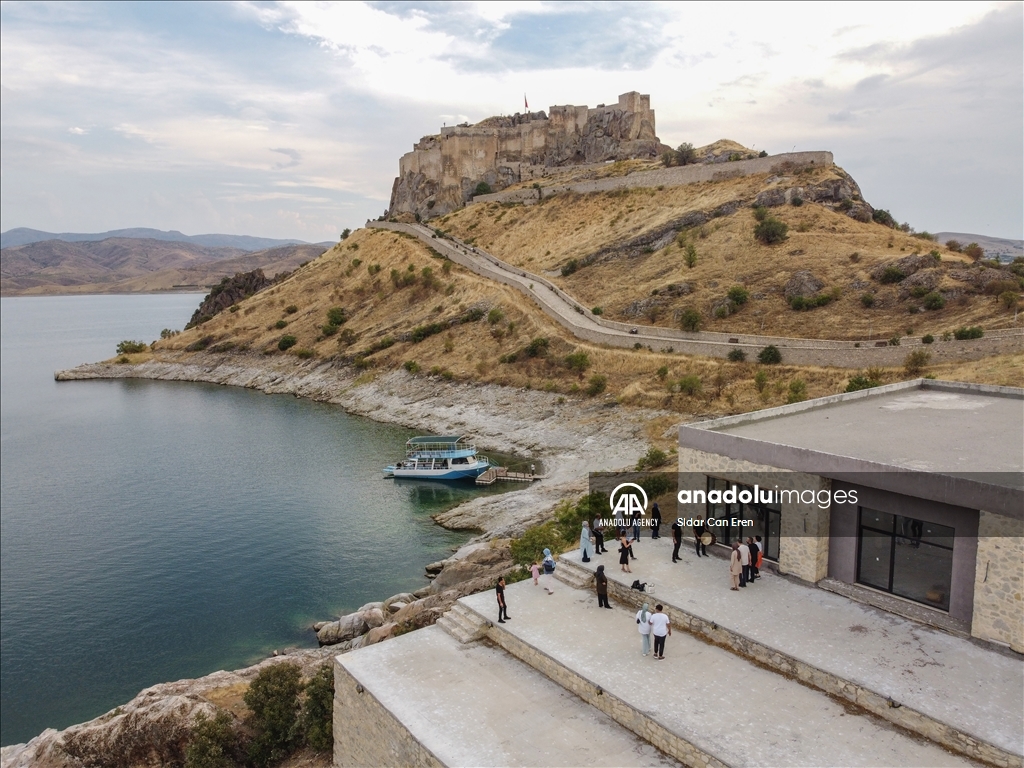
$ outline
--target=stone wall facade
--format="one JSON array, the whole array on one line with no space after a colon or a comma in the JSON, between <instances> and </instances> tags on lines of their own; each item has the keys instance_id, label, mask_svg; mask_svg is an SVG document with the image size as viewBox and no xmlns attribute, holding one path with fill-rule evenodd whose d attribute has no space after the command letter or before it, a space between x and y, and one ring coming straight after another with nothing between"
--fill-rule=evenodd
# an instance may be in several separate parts
<instances>
[{"instance_id":1,"label":"stone wall facade","mask_svg":"<svg viewBox=\"0 0 1024 768\"><path fill-rule=\"evenodd\" d=\"M583 106L551 106L547 115L543 111L488 118L476 124L444 127L438 134L424 137L400 161L399 175L394 182L388 215L413 214L425 219L445 214L471 200L476 187L481 182L499 190L516 183L542 176L540 169L634 158L654 158L662 147L655 134L655 118L648 95L630 92L619 96L617 104L590 108Z\"/></svg>"},{"instance_id":2,"label":"stone wall facade","mask_svg":"<svg viewBox=\"0 0 1024 768\"><path fill-rule=\"evenodd\" d=\"M397 718L380 703L344 666L342 656L337 656L334 663L335 680L333 718L334 745L333 766L360 768L364 766L410 766L414 768L443 768L443 763L414 737Z\"/></svg>"},{"instance_id":3,"label":"stone wall facade","mask_svg":"<svg viewBox=\"0 0 1024 768\"><path fill-rule=\"evenodd\" d=\"M1024 654L1024 537L1020 537L1021 522L982 510L980 514L973 617L971 629L972 636L1008 645L1014 651Z\"/></svg>"}]
</instances>

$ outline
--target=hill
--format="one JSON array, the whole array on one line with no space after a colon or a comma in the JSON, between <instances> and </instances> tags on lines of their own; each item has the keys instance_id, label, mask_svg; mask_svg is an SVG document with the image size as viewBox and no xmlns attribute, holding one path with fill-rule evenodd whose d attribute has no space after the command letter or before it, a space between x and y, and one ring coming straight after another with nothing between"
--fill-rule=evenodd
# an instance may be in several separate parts
<instances>
[{"instance_id":1,"label":"hill","mask_svg":"<svg viewBox=\"0 0 1024 768\"><path fill-rule=\"evenodd\" d=\"M66 242L85 242L100 241L112 238L128 238L187 243L209 248L226 247L235 248L245 251L256 251L284 245L297 244L307 244L300 240L263 238L243 235L213 234L205 234L190 236L177 231L165 231L149 228L132 228L115 230L99 233L52 233L26 228L15 228L0 234L0 249L49 240L58 240Z\"/></svg>"},{"instance_id":2,"label":"hill","mask_svg":"<svg viewBox=\"0 0 1024 768\"><path fill-rule=\"evenodd\" d=\"M984 249L987 258L997 258L1003 261L1011 261L1015 258L1024 257L1024 240L991 237L984 235L950 232L939 232L934 235L939 243L945 243L953 239L965 246L971 243L976 243Z\"/></svg>"},{"instance_id":3,"label":"hill","mask_svg":"<svg viewBox=\"0 0 1024 768\"><path fill-rule=\"evenodd\" d=\"M250 253L237 248L221 247L214 248L185 243L129 238L111 238L101 241L68 242L51 240L0 250L0 289L4 295L38 295L64 293L117 293L174 290L201 290L219 281L222 277L261 268L271 274L288 271L322 253L325 247L318 245L287 245Z\"/></svg>"}]
</instances>

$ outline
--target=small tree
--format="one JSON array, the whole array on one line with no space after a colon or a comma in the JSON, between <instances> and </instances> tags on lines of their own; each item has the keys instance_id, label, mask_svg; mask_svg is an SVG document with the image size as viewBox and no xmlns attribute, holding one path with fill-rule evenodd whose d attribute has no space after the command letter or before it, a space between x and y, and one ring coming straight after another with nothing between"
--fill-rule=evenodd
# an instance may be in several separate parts
<instances>
[{"instance_id":1,"label":"small tree","mask_svg":"<svg viewBox=\"0 0 1024 768\"><path fill-rule=\"evenodd\" d=\"M680 392L689 396L695 396L703 393L703 387L701 379L697 374L687 374L678 380L678 387Z\"/></svg>"},{"instance_id":2,"label":"small tree","mask_svg":"<svg viewBox=\"0 0 1024 768\"><path fill-rule=\"evenodd\" d=\"M897 228L897 223L895 219L888 210L878 209L874 209L872 213L872 218L874 222L890 228Z\"/></svg>"},{"instance_id":3,"label":"small tree","mask_svg":"<svg viewBox=\"0 0 1024 768\"><path fill-rule=\"evenodd\" d=\"M676 150L676 164L683 166L696 163L696 152L692 144L688 142L683 142Z\"/></svg>"},{"instance_id":4,"label":"small tree","mask_svg":"<svg viewBox=\"0 0 1024 768\"><path fill-rule=\"evenodd\" d=\"M334 677L331 663L325 663L314 673L305 686L306 695L301 714L301 728L308 746L316 752L330 752L333 748L333 711Z\"/></svg>"},{"instance_id":5,"label":"small tree","mask_svg":"<svg viewBox=\"0 0 1024 768\"><path fill-rule=\"evenodd\" d=\"M930 353L924 350L916 350L907 355L904 361L904 368L907 374L911 376L917 376L924 370L930 361L931 357Z\"/></svg>"},{"instance_id":6,"label":"small tree","mask_svg":"<svg viewBox=\"0 0 1024 768\"><path fill-rule=\"evenodd\" d=\"M945 244L947 249L953 252L961 252L963 246L958 240L952 239L945 242Z\"/></svg>"},{"instance_id":7,"label":"small tree","mask_svg":"<svg viewBox=\"0 0 1024 768\"><path fill-rule=\"evenodd\" d=\"M945 305L945 299L940 292L933 291L924 295L922 304L926 310L937 310L942 309Z\"/></svg>"},{"instance_id":8,"label":"small tree","mask_svg":"<svg viewBox=\"0 0 1024 768\"><path fill-rule=\"evenodd\" d=\"M732 362L744 362L746 359L746 352L742 349L737 347L732 349L728 354L727 359Z\"/></svg>"},{"instance_id":9,"label":"small tree","mask_svg":"<svg viewBox=\"0 0 1024 768\"><path fill-rule=\"evenodd\" d=\"M234 728L233 720L230 713L219 709L211 720L203 711L196 715L189 743L185 753L184 768L230 768L238 764L236 760L239 740Z\"/></svg>"},{"instance_id":10,"label":"small tree","mask_svg":"<svg viewBox=\"0 0 1024 768\"><path fill-rule=\"evenodd\" d=\"M740 285L735 285L728 290L727 295L730 301L737 305L745 304L749 298L749 293L747 289Z\"/></svg>"},{"instance_id":11,"label":"small tree","mask_svg":"<svg viewBox=\"0 0 1024 768\"><path fill-rule=\"evenodd\" d=\"M148 349L148 345L142 341L124 340L119 342L116 348L116 353L119 355L131 354L143 352Z\"/></svg>"},{"instance_id":12,"label":"small tree","mask_svg":"<svg viewBox=\"0 0 1024 768\"><path fill-rule=\"evenodd\" d=\"M474 196L484 195L491 194L492 190L490 186L487 182L481 181L476 186L474 190Z\"/></svg>"},{"instance_id":13,"label":"small tree","mask_svg":"<svg viewBox=\"0 0 1024 768\"><path fill-rule=\"evenodd\" d=\"M1011 290L1007 290L999 294L999 299L1006 309L1010 310L1014 309L1018 302L1019 298L1017 293Z\"/></svg>"},{"instance_id":14,"label":"small tree","mask_svg":"<svg viewBox=\"0 0 1024 768\"><path fill-rule=\"evenodd\" d=\"M974 261L978 261L984 257L984 250L978 243L973 242L963 248L963 253L969 257Z\"/></svg>"},{"instance_id":15,"label":"small tree","mask_svg":"<svg viewBox=\"0 0 1024 768\"><path fill-rule=\"evenodd\" d=\"M784 222L774 217L769 216L757 224L754 229L754 234L757 240L765 244L775 244L786 240L788 236L788 225Z\"/></svg>"},{"instance_id":16,"label":"small tree","mask_svg":"<svg viewBox=\"0 0 1024 768\"><path fill-rule=\"evenodd\" d=\"M696 266L698 259L697 252L694 243L687 243L684 254L684 260L687 268L691 269Z\"/></svg>"},{"instance_id":17,"label":"small tree","mask_svg":"<svg viewBox=\"0 0 1024 768\"><path fill-rule=\"evenodd\" d=\"M762 348L758 355L758 361L762 364L768 365L771 364L778 364L782 362L782 357L781 353L777 347L773 345L769 345Z\"/></svg>"},{"instance_id":18,"label":"small tree","mask_svg":"<svg viewBox=\"0 0 1024 768\"><path fill-rule=\"evenodd\" d=\"M299 713L300 669L296 664L284 663L265 668L251 683L243 698L251 714L249 722L255 734L249 750L250 757L257 766L268 766L288 756L297 745L296 728Z\"/></svg>"},{"instance_id":19,"label":"small tree","mask_svg":"<svg viewBox=\"0 0 1024 768\"><path fill-rule=\"evenodd\" d=\"M756 371L754 378L754 384L756 389L759 393L764 391L767 385L768 379L768 373L762 369Z\"/></svg>"},{"instance_id":20,"label":"small tree","mask_svg":"<svg viewBox=\"0 0 1024 768\"><path fill-rule=\"evenodd\" d=\"M701 327L702 321L700 313L695 309L691 307L683 310L680 319L681 326L684 331L693 332L699 332Z\"/></svg>"},{"instance_id":21,"label":"small tree","mask_svg":"<svg viewBox=\"0 0 1024 768\"><path fill-rule=\"evenodd\" d=\"M801 402L807 399L807 390L806 383L800 379L793 379L788 386L789 391L787 399L787 403L794 403Z\"/></svg>"},{"instance_id":22,"label":"small tree","mask_svg":"<svg viewBox=\"0 0 1024 768\"><path fill-rule=\"evenodd\" d=\"M344 241L348 238L351 233L351 228L344 228L340 235L340 240Z\"/></svg>"},{"instance_id":23,"label":"small tree","mask_svg":"<svg viewBox=\"0 0 1024 768\"><path fill-rule=\"evenodd\" d=\"M668 457L665 452L655 447L651 447L648 451L645 456L641 457L636 466L636 471L642 471L650 469L655 469L665 465L668 461Z\"/></svg>"}]
</instances>

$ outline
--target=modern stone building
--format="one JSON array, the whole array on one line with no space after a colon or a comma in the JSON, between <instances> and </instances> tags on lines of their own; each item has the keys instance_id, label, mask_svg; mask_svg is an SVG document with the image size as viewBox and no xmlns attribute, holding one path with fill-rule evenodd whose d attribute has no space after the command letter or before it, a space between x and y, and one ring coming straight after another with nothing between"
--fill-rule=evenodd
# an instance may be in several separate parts
<instances>
[{"instance_id":1,"label":"modern stone building","mask_svg":"<svg viewBox=\"0 0 1024 768\"><path fill-rule=\"evenodd\" d=\"M469 201L480 182L495 190L543 176L552 168L634 158L654 158L663 148L655 134L655 118L648 95L630 92L618 97L617 103L589 108L585 106L551 106L547 114L542 111L488 118L477 123L443 127L438 134L423 137L400 161L399 177L395 178L388 215L417 215L424 219L445 214Z\"/></svg>"},{"instance_id":2,"label":"modern stone building","mask_svg":"<svg viewBox=\"0 0 1024 768\"><path fill-rule=\"evenodd\" d=\"M679 469L685 482L709 493L735 486L746 500L696 498L679 509L685 516L746 520L752 524L715 526L718 546L753 535L762 536L767 558L779 572L904 616L1024 652L1024 389L917 380L680 427Z\"/></svg>"}]
</instances>

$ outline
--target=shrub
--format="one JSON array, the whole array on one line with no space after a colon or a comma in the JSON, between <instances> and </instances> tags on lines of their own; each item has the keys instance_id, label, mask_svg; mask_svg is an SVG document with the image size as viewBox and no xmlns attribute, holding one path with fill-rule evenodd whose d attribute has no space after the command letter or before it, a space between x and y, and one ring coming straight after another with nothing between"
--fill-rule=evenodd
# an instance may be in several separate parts
<instances>
[{"instance_id":1,"label":"shrub","mask_svg":"<svg viewBox=\"0 0 1024 768\"><path fill-rule=\"evenodd\" d=\"M189 743L185 753L184 768L231 768L237 764L239 739L234 729L233 719L229 713L223 710L218 710L213 719L208 718L202 711L196 715Z\"/></svg>"},{"instance_id":2,"label":"shrub","mask_svg":"<svg viewBox=\"0 0 1024 768\"><path fill-rule=\"evenodd\" d=\"M924 286L919 285L915 286L911 289L911 295L916 298L920 298L926 295L930 292L928 288Z\"/></svg>"},{"instance_id":3,"label":"shrub","mask_svg":"<svg viewBox=\"0 0 1024 768\"><path fill-rule=\"evenodd\" d=\"M806 383L800 379L795 379L790 382L788 389L787 403L796 403L801 402L807 399L807 390Z\"/></svg>"},{"instance_id":4,"label":"shrub","mask_svg":"<svg viewBox=\"0 0 1024 768\"><path fill-rule=\"evenodd\" d=\"M494 307L487 313L487 320L489 324L494 325L500 323L505 317L503 311L498 307Z\"/></svg>"},{"instance_id":5,"label":"shrub","mask_svg":"<svg viewBox=\"0 0 1024 768\"><path fill-rule=\"evenodd\" d=\"M279 350L284 351L292 347L298 342L294 335L285 335L280 338L277 346Z\"/></svg>"},{"instance_id":6,"label":"shrub","mask_svg":"<svg viewBox=\"0 0 1024 768\"><path fill-rule=\"evenodd\" d=\"M328 323L337 326L343 325L347 320L346 310L343 307L337 306L330 308L327 312L327 317Z\"/></svg>"},{"instance_id":7,"label":"shrub","mask_svg":"<svg viewBox=\"0 0 1024 768\"><path fill-rule=\"evenodd\" d=\"M517 362L518 358L518 353L508 353L510 354L503 355L499 357L499 363L506 364L511 364Z\"/></svg>"},{"instance_id":8,"label":"shrub","mask_svg":"<svg viewBox=\"0 0 1024 768\"><path fill-rule=\"evenodd\" d=\"M767 151L763 150L758 153L758 157L761 158L768 157L768 155Z\"/></svg>"},{"instance_id":9,"label":"shrub","mask_svg":"<svg viewBox=\"0 0 1024 768\"><path fill-rule=\"evenodd\" d=\"M329 337L335 334L338 330L338 326L330 323L328 323L321 326L320 329L323 336Z\"/></svg>"},{"instance_id":10,"label":"shrub","mask_svg":"<svg viewBox=\"0 0 1024 768\"><path fill-rule=\"evenodd\" d=\"M651 469L655 469L664 466L668 461L668 457L665 452L655 447L651 447L645 455L638 460L636 467L636 471L643 471Z\"/></svg>"},{"instance_id":11,"label":"shrub","mask_svg":"<svg viewBox=\"0 0 1024 768\"><path fill-rule=\"evenodd\" d=\"M119 355L131 354L143 352L148 349L148 345L142 341L124 340L119 342L116 348L116 353Z\"/></svg>"},{"instance_id":12,"label":"shrub","mask_svg":"<svg viewBox=\"0 0 1024 768\"><path fill-rule=\"evenodd\" d=\"M517 565L528 566L535 562L540 563L544 556L542 551L546 548L551 548L553 552L557 552L560 546L567 546L569 542L564 542L559 534L556 521L551 520L543 524L527 529L523 535L511 542L510 547L513 560Z\"/></svg>"},{"instance_id":13,"label":"shrub","mask_svg":"<svg viewBox=\"0 0 1024 768\"><path fill-rule=\"evenodd\" d=\"M922 231L911 234L911 236L915 238L924 240L933 241L937 240L936 236L926 231Z\"/></svg>"},{"instance_id":14,"label":"shrub","mask_svg":"<svg viewBox=\"0 0 1024 768\"><path fill-rule=\"evenodd\" d=\"M607 377L600 374L596 374L590 377L586 391L587 395L592 396L592 397L600 394L605 391L607 384Z\"/></svg>"},{"instance_id":15,"label":"shrub","mask_svg":"<svg viewBox=\"0 0 1024 768\"><path fill-rule=\"evenodd\" d=\"M179 331L165 328L161 330L160 337L162 339L168 339L173 337L179 334Z\"/></svg>"},{"instance_id":16,"label":"shrub","mask_svg":"<svg viewBox=\"0 0 1024 768\"><path fill-rule=\"evenodd\" d=\"M942 309L945 305L945 299L940 292L933 291L926 294L923 299L923 305L926 310L937 310Z\"/></svg>"},{"instance_id":17,"label":"shrub","mask_svg":"<svg viewBox=\"0 0 1024 768\"><path fill-rule=\"evenodd\" d=\"M656 371L656 375L660 381L664 381L668 374L669 370L667 366L662 366Z\"/></svg>"},{"instance_id":18,"label":"shrub","mask_svg":"<svg viewBox=\"0 0 1024 768\"><path fill-rule=\"evenodd\" d=\"M761 350L758 355L758 362L765 365L772 364L778 364L782 362L782 357L781 353L777 347L773 345L768 345Z\"/></svg>"},{"instance_id":19,"label":"shrub","mask_svg":"<svg viewBox=\"0 0 1024 768\"><path fill-rule=\"evenodd\" d=\"M376 263L368 265L367 270L369 275L373 276L378 274L382 269L380 264Z\"/></svg>"},{"instance_id":20,"label":"shrub","mask_svg":"<svg viewBox=\"0 0 1024 768\"><path fill-rule=\"evenodd\" d=\"M303 348L296 350L295 355L301 359L309 359L315 356L315 352L310 349Z\"/></svg>"},{"instance_id":21,"label":"shrub","mask_svg":"<svg viewBox=\"0 0 1024 768\"><path fill-rule=\"evenodd\" d=\"M917 376L923 371L930 361L931 357L930 353L924 350L916 350L907 355L904 361L904 368L907 374L913 376Z\"/></svg>"},{"instance_id":22,"label":"shrub","mask_svg":"<svg viewBox=\"0 0 1024 768\"><path fill-rule=\"evenodd\" d=\"M581 374L590 367L590 362L588 354L583 351L577 351L570 354L565 357L565 363L568 368Z\"/></svg>"},{"instance_id":23,"label":"shrub","mask_svg":"<svg viewBox=\"0 0 1024 768\"><path fill-rule=\"evenodd\" d=\"M734 348L727 354L727 359L732 362L744 362L746 359L746 352L740 348Z\"/></svg>"},{"instance_id":24,"label":"shrub","mask_svg":"<svg viewBox=\"0 0 1024 768\"><path fill-rule=\"evenodd\" d=\"M1019 297L1017 293L1011 290L1007 290L999 294L999 300L1007 310L1012 309L1017 305Z\"/></svg>"},{"instance_id":25,"label":"shrub","mask_svg":"<svg viewBox=\"0 0 1024 768\"><path fill-rule=\"evenodd\" d=\"M696 266L698 259L697 251L693 243L687 243L685 248L684 259L687 268L691 269Z\"/></svg>"},{"instance_id":26,"label":"shrub","mask_svg":"<svg viewBox=\"0 0 1024 768\"><path fill-rule=\"evenodd\" d=\"M599 306L596 306L591 309L592 314L598 316L603 315L603 308Z\"/></svg>"},{"instance_id":27,"label":"shrub","mask_svg":"<svg viewBox=\"0 0 1024 768\"><path fill-rule=\"evenodd\" d=\"M549 348L549 340L544 337L536 337L528 344L524 351L527 356L533 358L546 356Z\"/></svg>"},{"instance_id":28,"label":"shrub","mask_svg":"<svg viewBox=\"0 0 1024 768\"><path fill-rule=\"evenodd\" d=\"M865 308L869 308L873 306L875 302L875 298L873 294L867 293L861 294L860 301Z\"/></svg>"},{"instance_id":29,"label":"shrub","mask_svg":"<svg viewBox=\"0 0 1024 768\"><path fill-rule=\"evenodd\" d=\"M755 220L758 222L763 222L768 218L769 214L767 207L763 206L755 206L753 210Z\"/></svg>"},{"instance_id":30,"label":"shrub","mask_svg":"<svg viewBox=\"0 0 1024 768\"><path fill-rule=\"evenodd\" d=\"M890 265L886 267L878 278L880 283L887 284L897 283L905 279L906 275L897 267L893 265Z\"/></svg>"},{"instance_id":31,"label":"shrub","mask_svg":"<svg viewBox=\"0 0 1024 768\"><path fill-rule=\"evenodd\" d=\"M316 752L330 752L333 748L333 724L332 719L333 711L334 677L331 663L326 663L320 666L305 685L305 699L302 706L300 725L306 744Z\"/></svg>"},{"instance_id":32,"label":"shrub","mask_svg":"<svg viewBox=\"0 0 1024 768\"><path fill-rule=\"evenodd\" d=\"M945 244L947 249L954 252L961 252L963 247L961 243L954 239L952 239L945 242Z\"/></svg>"},{"instance_id":33,"label":"shrub","mask_svg":"<svg viewBox=\"0 0 1024 768\"><path fill-rule=\"evenodd\" d=\"M485 315L483 309L478 307L474 307L466 311L463 316L459 318L459 323L470 323L480 321Z\"/></svg>"},{"instance_id":34,"label":"shrub","mask_svg":"<svg viewBox=\"0 0 1024 768\"><path fill-rule=\"evenodd\" d=\"M415 327L410 334L410 340L414 343L419 343L429 337L445 330L446 326L440 323L432 323Z\"/></svg>"},{"instance_id":35,"label":"shrub","mask_svg":"<svg viewBox=\"0 0 1024 768\"><path fill-rule=\"evenodd\" d=\"M353 330L348 328L341 331L338 342L339 346L349 346L355 342L357 338L357 336Z\"/></svg>"},{"instance_id":36,"label":"shrub","mask_svg":"<svg viewBox=\"0 0 1024 768\"><path fill-rule=\"evenodd\" d=\"M845 392L853 392L875 387L880 386L882 381L865 375L859 374L849 378Z\"/></svg>"},{"instance_id":37,"label":"shrub","mask_svg":"<svg viewBox=\"0 0 1024 768\"><path fill-rule=\"evenodd\" d=\"M279 329L279 330L285 328L288 324L286 320L281 319L274 324L274 328Z\"/></svg>"},{"instance_id":38,"label":"shrub","mask_svg":"<svg viewBox=\"0 0 1024 768\"><path fill-rule=\"evenodd\" d=\"M727 295L730 301L737 305L745 304L749 299L749 293L747 289L740 285L735 285L728 290Z\"/></svg>"},{"instance_id":39,"label":"shrub","mask_svg":"<svg viewBox=\"0 0 1024 768\"><path fill-rule=\"evenodd\" d=\"M932 344L934 341L934 336L930 334L925 334L921 340L923 344Z\"/></svg>"},{"instance_id":40,"label":"shrub","mask_svg":"<svg viewBox=\"0 0 1024 768\"><path fill-rule=\"evenodd\" d=\"M296 728L299 713L300 669L296 664L284 663L268 667L260 672L250 685L243 698L251 714L249 722L255 734L249 748L250 759L258 766L268 766L288 756L297 745Z\"/></svg>"},{"instance_id":41,"label":"shrub","mask_svg":"<svg viewBox=\"0 0 1024 768\"><path fill-rule=\"evenodd\" d=\"M984 250L976 243L971 243L963 248L963 253L976 262L984 257Z\"/></svg>"},{"instance_id":42,"label":"shrub","mask_svg":"<svg viewBox=\"0 0 1024 768\"><path fill-rule=\"evenodd\" d=\"M872 213L872 218L874 222L890 228L897 228L897 223L895 219L888 210L878 209L874 209Z\"/></svg>"},{"instance_id":43,"label":"shrub","mask_svg":"<svg viewBox=\"0 0 1024 768\"><path fill-rule=\"evenodd\" d=\"M579 263L577 259L571 259L561 267L561 275L564 277L571 275L579 269Z\"/></svg>"},{"instance_id":44,"label":"shrub","mask_svg":"<svg viewBox=\"0 0 1024 768\"><path fill-rule=\"evenodd\" d=\"M775 244L786 240L788 236L788 225L782 221L774 217L769 216L755 226L754 233L756 239L765 244Z\"/></svg>"},{"instance_id":45,"label":"shrub","mask_svg":"<svg viewBox=\"0 0 1024 768\"><path fill-rule=\"evenodd\" d=\"M756 389L759 393L764 391L768 381L768 373L760 368L755 374L754 379L754 384Z\"/></svg>"},{"instance_id":46,"label":"shrub","mask_svg":"<svg viewBox=\"0 0 1024 768\"><path fill-rule=\"evenodd\" d=\"M412 374L417 373L420 369L419 364L413 360L408 360L403 363L403 368L408 372Z\"/></svg>"},{"instance_id":47,"label":"shrub","mask_svg":"<svg viewBox=\"0 0 1024 768\"><path fill-rule=\"evenodd\" d=\"M962 326L954 330L953 335L956 340L967 340L981 338L983 337L984 333L983 329L978 326Z\"/></svg>"},{"instance_id":48,"label":"shrub","mask_svg":"<svg viewBox=\"0 0 1024 768\"><path fill-rule=\"evenodd\" d=\"M858 263L861 257L859 252L854 252L850 254L849 259L852 263Z\"/></svg>"},{"instance_id":49,"label":"shrub","mask_svg":"<svg viewBox=\"0 0 1024 768\"><path fill-rule=\"evenodd\" d=\"M475 186L474 192L474 196L484 195L492 193L492 189L488 183L482 181Z\"/></svg>"},{"instance_id":50,"label":"shrub","mask_svg":"<svg viewBox=\"0 0 1024 768\"><path fill-rule=\"evenodd\" d=\"M789 299L789 303L792 309L799 311L805 311L824 306L830 303L838 297L838 293L835 291L828 293L822 293L810 297L798 296L794 296Z\"/></svg>"},{"instance_id":51,"label":"shrub","mask_svg":"<svg viewBox=\"0 0 1024 768\"><path fill-rule=\"evenodd\" d=\"M340 234L340 240L344 240L348 238L351 233L351 229L349 228L344 228L342 232Z\"/></svg>"},{"instance_id":52,"label":"shrub","mask_svg":"<svg viewBox=\"0 0 1024 768\"><path fill-rule=\"evenodd\" d=\"M702 321L700 313L695 308L687 308L681 313L680 322L683 331L696 332L700 331Z\"/></svg>"},{"instance_id":53,"label":"shrub","mask_svg":"<svg viewBox=\"0 0 1024 768\"><path fill-rule=\"evenodd\" d=\"M689 396L695 396L701 394L703 390L702 382L699 376L695 374L688 374L679 379L677 385L680 392Z\"/></svg>"},{"instance_id":54,"label":"shrub","mask_svg":"<svg viewBox=\"0 0 1024 768\"><path fill-rule=\"evenodd\" d=\"M800 196L794 196L791 200L791 205L798 207L802 206L804 201Z\"/></svg>"},{"instance_id":55,"label":"shrub","mask_svg":"<svg viewBox=\"0 0 1024 768\"><path fill-rule=\"evenodd\" d=\"M888 346L899 346L901 341L901 336L897 333L891 337L888 341Z\"/></svg>"},{"instance_id":56,"label":"shrub","mask_svg":"<svg viewBox=\"0 0 1024 768\"><path fill-rule=\"evenodd\" d=\"M205 336L200 339L190 344L186 347L186 351L204 351L214 340L214 336Z\"/></svg>"},{"instance_id":57,"label":"shrub","mask_svg":"<svg viewBox=\"0 0 1024 768\"><path fill-rule=\"evenodd\" d=\"M284 310L286 314L295 314L298 310L298 308L295 304L287 306Z\"/></svg>"},{"instance_id":58,"label":"shrub","mask_svg":"<svg viewBox=\"0 0 1024 768\"><path fill-rule=\"evenodd\" d=\"M728 303L719 305L715 308L713 314L718 319L723 319L727 317L730 313L730 305Z\"/></svg>"}]
</instances>

